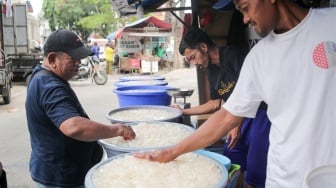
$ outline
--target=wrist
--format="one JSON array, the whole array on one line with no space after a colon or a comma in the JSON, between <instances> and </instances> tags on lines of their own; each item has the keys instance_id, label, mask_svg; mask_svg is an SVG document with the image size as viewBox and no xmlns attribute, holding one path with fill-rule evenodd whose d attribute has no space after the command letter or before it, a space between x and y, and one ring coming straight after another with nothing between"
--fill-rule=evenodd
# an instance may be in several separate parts
<instances>
[{"instance_id":1,"label":"wrist","mask_svg":"<svg viewBox=\"0 0 336 188\"><path fill-rule=\"evenodd\" d=\"M187 109L182 109L182 114L185 115L191 115L189 110Z\"/></svg>"},{"instance_id":2,"label":"wrist","mask_svg":"<svg viewBox=\"0 0 336 188\"><path fill-rule=\"evenodd\" d=\"M123 134L123 130L124 132L123 127L122 125L118 123L119 124L115 124L113 130L112 128L113 134L114 137L118 136L122 136Z\"/></svg>"}]
</instances>

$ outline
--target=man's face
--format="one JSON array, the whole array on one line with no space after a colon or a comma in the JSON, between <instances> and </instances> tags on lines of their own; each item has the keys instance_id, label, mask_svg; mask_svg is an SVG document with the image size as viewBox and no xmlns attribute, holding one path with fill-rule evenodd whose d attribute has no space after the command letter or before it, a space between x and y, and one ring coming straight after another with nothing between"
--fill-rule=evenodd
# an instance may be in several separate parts
<instances>
[{"instance_id":1,"label":"man's face","mask_svg":"<svg viewBox=\"0 0 336 188\"><path fill-rule=\"evenodd\" d=\"M200 48L193 49L187 48L186 49L184 54L186 61L199 67L200 69L207 68L209 63L209 55L205 51Z\"/></svg>"},{"instance_id":2,"label":"man's face","mask_svg":"<svg viewBox=\"0 0 336 188\"><path fill-rule=\"evenodd\" d=\"M55 62L55 73L65 80L68 80L75 76L78 72L78 68L80 63L80 60L77 60L65 53L59 52L56 57Z\"/></svg>"},{"instance_id":3,"label":"man's face","mask_svg":"<svg viewBox=\"0 0 336 188\"><path fill-rule=\"evenodd\" d=\"M243 19L244 23L249 25L256 33L262 37L266 36L266 35L276 27L277 23L277 19L278 15L276 10L275 1L273 0L234 0L235 5L237 9L238 10L242 13L244 18Z\"/></svg>"}]
</instances>

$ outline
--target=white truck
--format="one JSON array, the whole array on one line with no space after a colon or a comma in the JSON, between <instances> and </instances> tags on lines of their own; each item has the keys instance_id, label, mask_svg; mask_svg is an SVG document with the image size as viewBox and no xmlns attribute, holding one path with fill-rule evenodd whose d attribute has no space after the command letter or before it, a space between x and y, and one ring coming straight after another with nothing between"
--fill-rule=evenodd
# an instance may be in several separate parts
<instances>
[{"instance_id":1,"label":"white truck","mask_svg":"<svg viewBox=\"0 0 336 188\"><path fill-rule=\"evenodd\" d=\"M0 25L0 39L1 45L0 45L2 54L0 64L0 94L2 97L5 104L10 103L11 95L12 79L16 78L20 78L28 80L32 71L37 64L39 64L42 59L41 53L31 53L30 41L28 35L27 9L25 4L12 4L12 16L7 17L0 9L1 14Z\"/></svg>"}]
</instances>

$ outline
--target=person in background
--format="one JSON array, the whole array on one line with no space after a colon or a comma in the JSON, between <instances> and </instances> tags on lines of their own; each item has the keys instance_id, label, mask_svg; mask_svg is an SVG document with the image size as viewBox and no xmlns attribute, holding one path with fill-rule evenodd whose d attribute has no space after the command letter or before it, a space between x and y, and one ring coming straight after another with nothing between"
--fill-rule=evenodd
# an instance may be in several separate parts
<instances>
[{"instance_id":1,"label":"person in background","mask_svg":"<svg viewBox=\"0 0 336 188\"><path fill-rule=\"evenodd\" d=\"M165 55L166 49L164 48L164 44L162 42L160 45L156 47L156 54L155 55L161 59L162 57L163 59L164 53Z\"/></svg>"},{"instance_id":2,"label":"person in background","mask_svg":"<svg viewBox=\"0 0 336 188\"><path fill-rule=\"evenodd\" d=\"M155 48L155 57L156 55L159 59L159 62L158 62L161 69L165 66L165 59L164 61L163 57L166 53L166 48L165 48L163 43L160 44L160 45Z\"/></svg>"},{"instance_id":3,"label":"person in background","mask_svg":"<svg viewBox=\"0 0 336 188\"><path fill-rule=\"evenodd\" d=\"M38 187L46 188L55 187L84 187L84 182L85 176L89 169L101 160L102 156L102 149L97 142L98 139L110 138L120 136L127 140L135 138L135 134L131 127L121 124L115 124L109 125L90 120L80 103L75 93L67 81L77 74L80 60L93 53L88 48L84 47L79 37L74 33L68 30L61 29L51 33L48 37L44 46L44 56L42 65L38 65L33 71L31 80L28 85L25 107L31 146L31 153L29 169L32 178L36 183Z\"/></svg>"},{"instance_id":4,"label":"person in background","mask_svg":"<svg viewBox=\"0 0 336 188\"><path fill-rule=\"evenodd\" d=\"M268 104L267 114L272 124L269 137L270 143L268 154L266 184L266 188L292 188L305 187L305 176L314 169L321 166L336 164L336 139L334 138L336 117L335 99L336 93L336 57L336 24L335 20L336 7L307 9L302 7L291 0L266 1L262 0L234 0L235 7L242 13L244 22L263 38L253 47L245 59L238 81L233 92L220 110L216 112L193 134L174 146L157 151L142 153L135 153L134 156L154 161L167 162L172 160L184 153L208 146L221 138L233 128L240 125L245 117L255 117L262 101Z\"/></svg>"},{"instance_id":5,"label":"person in background","mask_svg":"<svg viewBox=\"0 0 336 188\"><path fill-rule=\"evenodd\" d=\"M114 51L113 55L114 53L113 59L114 57L113 62L113 67L117 69L119 66L119 61L118 48L117 41L113 41L112 43L112 47Z\"/></svg>"},{"instance_id":6,"label":"person in background","mask_svg":"<svg viewBox=\"0 0 336 188\"><path fill-rule=\"evenodd\" d=\"M6 174L5 169L4 171L1 161L0 163L0 188L7 188L7 181Z\"/></svg>"},{"instance_id":7,"label":"person in background","mask_svg":"<svg viewBox=\"0 0 336 188\"><path fill-rule=\"evenodd\" d=\"M225 102L232 92L238 78L246 53L243 49L232 45L228 45L220 47L216 46L205 32L197 28L193 28L186 33L181 42L179 48L180 54L185 56L186 60L202 69L206 69L210 88L210 100L203 104L190 108L182 109L177 105L173 105L173 107L180 109L184 115L199 115L212 113L220 109L222 102ZM241 187L244 183L244 178L243 174L246 170L246 175L245 179L247 184L247 188L258 187L265 187L267 156L269 142L268 138L270 127L270 122L266 114L267 105L263 104L259 109L256 118L247 118L243 121L242 125L235 128L227 134L227 142L224 147L224 155L230 158L231 162L241 166L242 175L236 187ZM234 14L240 14L238 11Z\"/></svg>"},{"instance_id":8,"label":"person in background","mask_svg":"<svg viewBox=\"0 0 336 188\"><path fill-rule=\"evenodd\" d=\"M96 56L98 60L99 58L99 56L100 48L97 43L98 42L94 42L94 44L91 48L91 52L95 55L93 56Z\"/></svg>"},{"instance_id":9,"label":"person in background","mask_svg":"<svg viewBox=\"0 0 336 188\"><path fill-rule=\"evenodd\" d=\"M107 43L105 48L106 64L106 73L108 74L112 74L112 68L114 57L114 48L113 48L111 43Z\"/></svg>"}]
</instances>

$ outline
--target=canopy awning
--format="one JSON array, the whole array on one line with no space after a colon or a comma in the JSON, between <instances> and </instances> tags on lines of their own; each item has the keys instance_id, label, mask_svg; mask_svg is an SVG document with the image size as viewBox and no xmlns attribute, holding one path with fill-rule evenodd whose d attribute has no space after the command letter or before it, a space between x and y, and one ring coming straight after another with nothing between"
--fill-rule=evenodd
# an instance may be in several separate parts
<instances>
[{"instance_id":1,"label":"canopy awning","mask_svg":"<svg viewBox=\"0 0 336 188\"><path fill-rule=\"evenodd\" d=\"M136 21L132 23L126 25L125 27L121 28L115 32L110 34L110 36L116 38L120 38L123 34L131 36L158 36L156 37L165 36L172 36L172 25L169 23L161 20L153 16L151 16Z\"/></svg>"},{"instance_id":2,"label":"canopy awning","mask_svg":"<svg viewBox=\"0 0 336 188\"><path fill-rule=\"evenodd\" d=\"M128 24L124 27L124 31L128 29L140 28L144 28L145 27L149 25L147 24L154 24L151 26L154 26L160 29L172 30L172 25L169 23L159 19L154 16L149 16L136 21L132 23Z\"/></svg>"}]
</instances>

